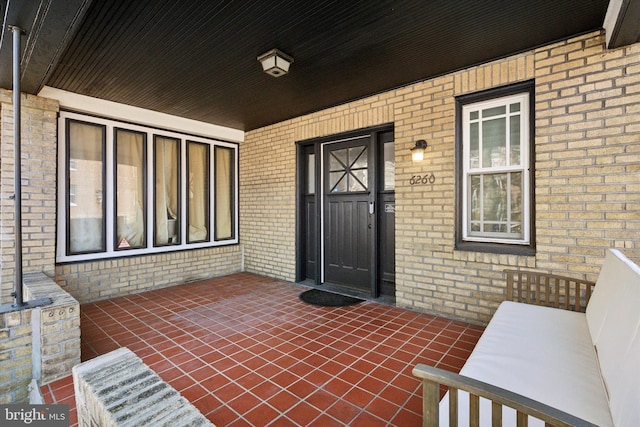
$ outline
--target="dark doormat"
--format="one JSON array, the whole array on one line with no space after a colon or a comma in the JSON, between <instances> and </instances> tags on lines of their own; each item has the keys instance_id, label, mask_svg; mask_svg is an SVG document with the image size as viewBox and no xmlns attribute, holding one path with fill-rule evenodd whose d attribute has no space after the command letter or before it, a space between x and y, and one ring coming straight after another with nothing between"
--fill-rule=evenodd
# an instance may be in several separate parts
<instances>
[{"instance_id":1,"label":"dark doormat","mask_svg":"<svg viewBox=\"0 0 640 427\"><path fill-rule=\"evenodd\" d=\"M316 289L311 289L301 293L299 297L303 302L314 305L321 306L329 306L334 307L354 305L363 301L362 299L341 295Z\"/></svg>"}]
</instances>

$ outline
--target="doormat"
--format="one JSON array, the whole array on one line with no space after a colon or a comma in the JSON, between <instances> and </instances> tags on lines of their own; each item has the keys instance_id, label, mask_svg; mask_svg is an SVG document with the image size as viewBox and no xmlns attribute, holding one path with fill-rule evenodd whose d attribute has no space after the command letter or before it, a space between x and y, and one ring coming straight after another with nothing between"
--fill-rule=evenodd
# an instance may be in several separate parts
<instances>
[{"instance_id":1,"label":"doormat","mask_svg":"<svg viewBox=\"0 0 640 427\"><path fill-rule=\"evenodd\" d=\"M353 305L362 302L362 299L351 297L316 289L310 289L300 294L299 298L306 303L319 306L327 306L336 307Z\"/></svg>"}]
</instances>

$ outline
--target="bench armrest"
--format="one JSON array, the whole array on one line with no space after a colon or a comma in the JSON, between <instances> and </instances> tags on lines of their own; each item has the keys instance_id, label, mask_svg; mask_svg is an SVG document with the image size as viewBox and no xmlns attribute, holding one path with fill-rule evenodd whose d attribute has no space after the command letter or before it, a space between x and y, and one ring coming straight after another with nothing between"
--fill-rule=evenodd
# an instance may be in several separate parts
<instances>
[{"instance_id":1,"label":"bench armrest","mask_svg":"<svg viewBox=\"0 0 640 427\"><path fill-rule=\"evenodd\" d=\"M438 427L439 420L440 384L449 388L449 418L450 426L458 427L457 413L458 399L457 401L458 390L468 392L470 405L469 412L469 421L471 426L479 426L479 401L480 397L488 399L492 402L492 426L502 426L502 407L507 406L517 411L517 427L527 425L529 415L542 420L546 426L561 426L565 427L576 426L595 426L595 425L572 415L526 397L487 383L427 365L419 364L413 369L413 375L423 380L423 427Z\"/></svg>"},{"instance_id":2,"label":"bench armrest","mask_svg":"<svg viewBox=\"0 0 640 427\"><path fill-rule=\"evenodd\" d=\"M519 270L504 270L507 280L506 300L564 309L579 312L585 312L587 304L592 294L595 282L540 272Z\"/></svg>"}]
</instances>

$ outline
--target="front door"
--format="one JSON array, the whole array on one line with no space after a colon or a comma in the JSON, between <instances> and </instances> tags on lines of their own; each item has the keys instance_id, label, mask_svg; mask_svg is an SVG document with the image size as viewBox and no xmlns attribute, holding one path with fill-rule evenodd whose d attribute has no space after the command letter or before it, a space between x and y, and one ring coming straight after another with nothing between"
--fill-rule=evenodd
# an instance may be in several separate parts
<instances>
[{"instance_id":1,"label":"front door","mask_svg":"<svg viewBox=\"0 0 640 427\"><path fill-rule=\"evenodd\" d=\"M388 126L353 132L304 142L298 145L298 190L297 280L318 285L327 284L350 288L377 298L381 295L395 297L395 166L394 131Z\"/></svg>"},{"instance_id":2,"label":"front door","mask_svg":"<svg viewBox=\"0 0 640 427\"><path fill-rule=\"evenodd\" d=\"M376 262L372 258L376 221L376 212L374 186L374 156L370 136L345 141L323 144L323 228L323 260L324 282L345 286L368 292L374 292L375 284L372 272Z\"/></svg>"}]
</instances>

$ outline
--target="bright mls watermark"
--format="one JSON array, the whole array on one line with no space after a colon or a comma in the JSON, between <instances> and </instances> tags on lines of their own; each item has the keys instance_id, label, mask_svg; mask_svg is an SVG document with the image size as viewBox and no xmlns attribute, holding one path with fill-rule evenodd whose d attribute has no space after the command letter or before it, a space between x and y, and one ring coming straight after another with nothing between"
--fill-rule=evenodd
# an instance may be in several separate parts
<instances>
[{"instance_id":1,"label":"bright mls watermark","mask_svg":"<svg viewBox=\"0 0 640 427\"><path fill-rule=\"evenodd\" d=\"M69 405L29 405L11 404L9 405L0 405L0 425L4 427L24 426L45 427L69 427Z\"/></svg>"}]
</instances>

